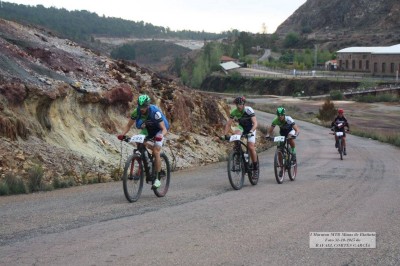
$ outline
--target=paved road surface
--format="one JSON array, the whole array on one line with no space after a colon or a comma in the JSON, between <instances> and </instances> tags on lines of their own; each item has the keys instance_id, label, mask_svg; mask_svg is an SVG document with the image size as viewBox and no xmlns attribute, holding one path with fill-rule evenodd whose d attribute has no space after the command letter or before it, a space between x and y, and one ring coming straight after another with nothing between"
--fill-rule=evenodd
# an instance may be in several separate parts
<instances>
[{"instance_id":1,"label":"paved road surface","mask_svg":"<svg viewBox=\"0 0 400 266\"><path fill-rule=\"evenodd\" d=\"M400 259L400 158L400 150L388 145L350 135L348 139L348 156L341 161L333 146L332 136L328 134L328 130L305 122L298 122L302 133L297 141L299 169L296 181L286 180L279 186L274 179L272 166L273 148L260 154L261 176L257 186L252 186L248 183L239 191L233 191L227 179L225 162L174 173L169 192L165 198L156 198L147 185L139 202L130 204L124 199L121 182L83 186L44 193L0 198L0 265L400 265ZM337 248L327 249L309 248L310 232L376 232L376 249ZM269 123L271 115L258 114L259 123Z\"/></svg>"}]
</instances>

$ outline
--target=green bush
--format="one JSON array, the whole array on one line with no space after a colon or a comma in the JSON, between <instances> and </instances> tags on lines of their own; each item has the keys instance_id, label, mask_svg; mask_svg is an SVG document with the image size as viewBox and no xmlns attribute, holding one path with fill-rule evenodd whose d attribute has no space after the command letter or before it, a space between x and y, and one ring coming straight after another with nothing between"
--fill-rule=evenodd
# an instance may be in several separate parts
<instances>
[{"instance_id":1,"label":"green bush","mask_svg":"<svg viewBox=\"0 0 400 266\"><path fill-rule=\"evenodd\" d=\"M29 182L28 186L30 191L33 192L42 190L43 186L42 180L43 180L44 173L43 169L41 165L33 165L28 171L28 178Z\"/></svg>"},{"instance_id":2,"label":"green bush","mask_svg":"<svg viewBox=\"0 0 400 266\"><path fill-rule=\"evenodd\" d=\"M333 100L343 100L344 96L343 98L343 94L342 92L338 90L333 90L335 91L331 91L330 94L330 98Z\"/></svg>"},{"instance_id":3,"label":"green bush","mask_svg":"<svg viewBox=\"0 0 400 266\"><path fill-rule=\"evenodd\" d=\"M7 173L5 176L5 179L3 183L1 188L2 192L0 192L1 195L22 194L23 194L27 192L27 190L24 182L21 177L16 176L11 173ZM6 194L1 194L4 193Z\"/></svg>"},{"instance_id":4,"label":"green bush","mask_svg":"<svg viewBox=\"0 0 400 266\"><path fill-rule=\"evenodd\" d=\"M368 89L373 88L378 86L378 83L375 81L366 79L359 83L358 87L356 88L361 89Z\"/></svg>"},{"instance_id":5,"label":"green bush","mask_svg":"<svg viewBox=\"0 0 400 266\"><path fill-rule=\"evenodd\" d=\"M356 98L356 101L361 102L371 103L378 102L397 102L399 101L399 97L396 95L388 93L384 93L384 94L373 95L371 94L360 96Z\"/></svg>"},{"instance_id":6,"label":"green bush","mask_svg":"<svg viewBox=\"0 0 400 266\"><path fill-rule=\"evenodd\" d=\"M10 193L8 185L4 182L1 182L0 185L0 196L7 195L11 194Z\"/></svg>"}]
</instances>

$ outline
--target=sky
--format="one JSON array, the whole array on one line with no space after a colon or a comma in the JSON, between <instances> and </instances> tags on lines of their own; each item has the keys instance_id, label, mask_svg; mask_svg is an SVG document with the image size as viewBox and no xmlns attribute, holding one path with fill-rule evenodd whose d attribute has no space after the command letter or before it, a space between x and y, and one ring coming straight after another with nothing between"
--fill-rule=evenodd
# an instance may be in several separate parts
<instances>
[{"instance_id":1,"label":"sky","mask_svg":"<svg viewBox=\"0 0 400 266\"><path fill-rule=\"evenodd\" d=\"M85 10L96 13L100 16L115 17L137 22L141 21L166 28L174 31L183 30L201 31L217 33L234 29L255 33L259 33L263 31L263 23L267 33L274 33L277 27L282 23L302 5L307 1L305 0L114 0L110 1L76 0L8 0L4 1L0 0L0 2L8 2L33 6L40 5L48 7L64 8L68 10Z\"/></svg>"}]
</instances>

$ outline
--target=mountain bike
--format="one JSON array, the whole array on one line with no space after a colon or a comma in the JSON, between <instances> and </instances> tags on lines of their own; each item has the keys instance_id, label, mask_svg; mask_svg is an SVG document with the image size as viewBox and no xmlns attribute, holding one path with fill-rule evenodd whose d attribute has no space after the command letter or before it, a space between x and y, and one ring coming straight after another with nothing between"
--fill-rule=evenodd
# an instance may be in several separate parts
<instances>
[{"instance_id":1,"label":"mountain bike","mask_svg":"<svg viewBox=\"0 0 400 266\"><path fill-rule=\"evenodd\" d=\"M293 138L294 140L297 136L290 135L286 138L285 136L277 136L273 138L273 141L278 143L277 149L276 149L274 157L274 171L277 183L282 184L287 170L290 181L294 181L297 174L297 161L293 161L293 155L288 139Z\"/></svg>"},{"instance_id":2,"label":"mountain bike","mask_svg":"<svg viewBox=\"0 0 400 266\"><path fill-rule=\"evenodd\" d=\"M235 190L239 190L243 187L245 174L247 174L249 181L252 185L256 185L258 183L259 175L256 178L253 174L253 163L249 155L249 151L248 147L245 143L241 141L241 138L245 138L248 139L249 135L233 135L229 137L229 142L233 142L234 144L233 150L231 151L229 155L227 167L228 177L231 185ZM257 159L258 161L258 154Z\"/></svg>"},{"instance_id":3,"label":"mountain bike","mask_svg":"<svg viewBox=\"0 0 400 266\"><path fill-rule=\"evenodd\" d=\"M154 176L156 175L155 162L152 155L149 151L146 145L150 146L154 145L154 141L151 139L146 139L146 135L137 135L130 137L125 136L123 140L129 143L136 143L137 148L133 150L133 154L129 156L125 164L123 176L123 188L126 199L130 202L136 202L139 198L142 192L145 177L146 179L146 183L151 184ZM161 170L158 178L161 182L161 187L152 190L157 197L164 197L167 193L169 186L171 176L170 175L170 165L169 160L165 153L160 153L161 163Z\"/></svg>"},{"instance_id":4,"label":"mountain bike","mask_svg":"<svg viewBox=\"0 0 400 266\"><path fill-rule=\"evenodd\" d=\"M343 123L339 123L337 124L330 129L335 132L329 134L331 134L337 136L337 143L335 143L335 146L337 149L341 160L343 160L344 150L343 142L344 132L340 130L345 127Z\"/></svg>"}]
</instances>

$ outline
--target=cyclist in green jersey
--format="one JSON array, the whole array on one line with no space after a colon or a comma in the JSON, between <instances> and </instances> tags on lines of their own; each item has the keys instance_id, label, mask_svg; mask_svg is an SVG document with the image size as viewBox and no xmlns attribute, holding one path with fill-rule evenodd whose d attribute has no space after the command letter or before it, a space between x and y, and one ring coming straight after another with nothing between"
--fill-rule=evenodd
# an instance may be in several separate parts
<instances>
[{"instance_id":1,"label":"cyclist in green jersey","mask_svg":"<svg viewBox=\"0 0 400 266\"><path fill-rule=\"evenodd\" d=\"M125 136L130 129L136 120L136 128L141 129L140 134L146 135L148 139L154 139L154 145L148 148L152 150L155 162L156 176L153 177L153 180L146 180L147 182L151 181L153 185L152 188L154 189L158 188L162 184L159 180L161 165L161 158L160 160L161 149L163 145L165 135L167 135L169 128L169 123L165 116L157 106L150 104L151 100L149 96L145 94L139 96L138 100L138 104L132 113L130 118L121 135L117 135L118 139L123 140Z\"/></svg>"},{"instance_id":2,"label":"cyclist in green jersey","mask_svg":"<svg viewBox=\"0 0 400 266\"><path fill-rule=\"evenodd\" d=\"M275 126L279 126L280 130L280 134L281 136L285 136L287 138L289 135L294 137L288 139L289 144L290 144L293 156L292 155L292 160L296 162L296 151L295 147L296 147L294 139L295 138L297 137L299 133L299 129L294 120L289 116L285 115L285 108L281 107L278 107L276 111L277 117L275 117L267 133L266 138L266 139L270 139L270 135L271 135L275 127Z\"/></svg>"},{"instance_id":3,"label":"cyclist in green jersey","mask_svg":"<svg viewBox=\"0 0 400 266\"><path fill-rule=\"evenodd\" d=\"M242 96L235 98L234 103L237 107L231 111L230 116L226 124L224 132L224 137L227 141L230 137L227 135L231 128L231 126L234 121L238 122L238 126L234 130L234 134L248 135L248 144L249 152L251 159L253 163L253 176L258 178L259 172L259 165L255 145L256 139L256 135L257 121L254 110L250 107L245 105L246 100L244 96Z\"/></svg>"}]
</instances>

